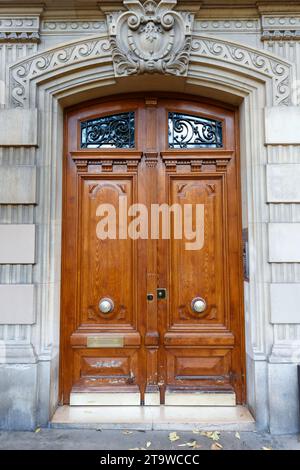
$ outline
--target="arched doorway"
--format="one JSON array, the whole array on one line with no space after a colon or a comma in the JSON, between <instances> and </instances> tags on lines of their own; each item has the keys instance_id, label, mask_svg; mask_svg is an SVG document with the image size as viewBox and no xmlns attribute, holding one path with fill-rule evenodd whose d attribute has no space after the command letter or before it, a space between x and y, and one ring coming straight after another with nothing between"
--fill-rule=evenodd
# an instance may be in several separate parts
<instances>
[{"instance_id":1,"label":"arched doorway","mask_svg":"<svg viewBox=\"0 0 300 470\"><path fill-rule=\"evenodd\" d=\"M235 109L192 97L164 96L157 94L115 97L67 110L65 121L63 247L62 286L61 396L63 403L77 405L129 404L232 405L245 402L245 383L242 278L242 260L239 157L238 148L238 117Z\"/></svg>"}]
</instances>

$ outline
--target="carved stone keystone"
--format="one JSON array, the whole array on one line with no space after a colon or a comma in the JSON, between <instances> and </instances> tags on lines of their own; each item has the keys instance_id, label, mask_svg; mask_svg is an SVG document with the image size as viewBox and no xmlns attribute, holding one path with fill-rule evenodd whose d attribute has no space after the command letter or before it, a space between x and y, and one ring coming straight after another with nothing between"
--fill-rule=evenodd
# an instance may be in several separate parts
<instances>
[{"instance_id":1,"label":"carved stone keystone","mask_svg":"<svg viewBox=\"0 0 300 470\"><path fill-rule=\"evenodd\" d=\"M153 0L146 0L143 4L138 0L122 0L128 11L112 12L108 14L108 25L115 72L116 76L145 73L166 73L183 76L187 74L191 43L191 34L194 17L192 13L173 11L177 4L177 0L162 0L158 3Z\"/></svg>"}]
</instances>

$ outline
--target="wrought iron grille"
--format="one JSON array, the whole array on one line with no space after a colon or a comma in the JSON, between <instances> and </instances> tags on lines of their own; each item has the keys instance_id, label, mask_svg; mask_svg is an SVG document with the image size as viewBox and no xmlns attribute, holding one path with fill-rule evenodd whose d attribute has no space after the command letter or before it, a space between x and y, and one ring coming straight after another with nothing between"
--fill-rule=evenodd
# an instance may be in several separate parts
<instances>
[{"instance_id":1,"label":"wrought iron grille","mask_svg":"<svg viewBox=\"0 0 300 470\"><path fill-rule=\"evenodd\" d=\"M223 146L222 135L222 122L198 117L190 115L171 112L168 113L168 121L169 147L174 148L220 148Z\"/></svg>"},{"instance_id":2,"label":"wrought iron grille","mask_svg":"<svg viewBox=\"0 0 300 470\"><path fill-rule=\"evenodd\" d=\"M129 112L127 113L117 114L98 118L86 121L81 123L81 148L135 148L135 119L134 112Z\"/></svg>"}]
</instances>

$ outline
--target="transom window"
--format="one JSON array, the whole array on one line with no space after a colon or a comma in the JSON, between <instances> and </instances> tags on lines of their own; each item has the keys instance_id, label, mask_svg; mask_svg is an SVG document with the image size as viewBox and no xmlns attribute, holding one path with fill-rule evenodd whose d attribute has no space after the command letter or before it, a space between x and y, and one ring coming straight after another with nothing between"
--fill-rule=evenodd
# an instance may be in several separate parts
<instances>
[{"instance_id":1,"label":"transom window","mask_svg":"<svg viewBox=\"0 0 300 470\"><path fill-rule=\"evenodd\" d=\"M126 149L135 147L135 116L134 112L128 112L126 113L118 114L92 119L87 121L81 122L81 148L122 148Z\"/></svg>"},{"instance_id":2,"label":"transom window","mask_svg":"<svg viewBox=\"0 0 300 470\"><path fill-rule=\"evenodd\" d=\"M174 112L168 112L168 139L169 147L174 148L220 148L223 146L222 131L222 122L208 119L186 114L182 114Z\"/></svg>"},{"instance_id":3,"label":"transom window","mask_svg":"<svg viewBox=\"0 0 300 470\"><path fill-rule=\"evenodd\" d=\"M126 112L92 119L81 122L81 148L89 148L93 149L102 148L118 148L129 149L135 147L135 112ZM223 147L222 127L222 122L219 121L181 113L168 112L168 143L170 148L184 149L185 148L219 148Z\"/></svg>"}]
</instances>

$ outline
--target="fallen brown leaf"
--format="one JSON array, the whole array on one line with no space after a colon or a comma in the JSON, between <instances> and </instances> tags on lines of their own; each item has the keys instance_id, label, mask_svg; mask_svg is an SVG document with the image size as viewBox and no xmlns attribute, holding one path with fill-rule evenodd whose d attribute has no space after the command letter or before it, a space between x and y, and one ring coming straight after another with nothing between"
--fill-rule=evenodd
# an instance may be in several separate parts
<instances>
[{"instance_id":1,"label":"fallen brown leaf","mask_svg":"<svg viewBox=\"0 0 300 470\"><path fill-rule=\"evenodd\" d=\"M220 443L216 442L214 442L211 446L211 450L222 450L223 448L223 447Z\"/></svg>"},{"instance_id":2,"label":"fallen brown leaf","mask_svg":"<svg viewBox=\"0 0 300 470\"><path fill-rule=\"evenodd\" d=\"M173 432L169 433L169 440L172 442L174 442L180 439L180 438L179 434L178 436L176 432Z\"/></svg>"}]
</instances>

